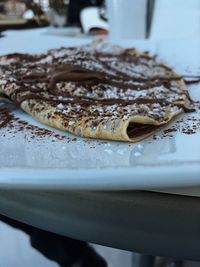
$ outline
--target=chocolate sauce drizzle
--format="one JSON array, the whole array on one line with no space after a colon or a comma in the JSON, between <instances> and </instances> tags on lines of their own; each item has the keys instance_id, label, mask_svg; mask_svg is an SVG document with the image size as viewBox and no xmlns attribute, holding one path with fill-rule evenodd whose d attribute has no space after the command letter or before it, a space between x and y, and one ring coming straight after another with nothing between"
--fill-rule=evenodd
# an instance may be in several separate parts
<instances>
[{"instance_id":1,"label":"chocolate sauce drizzle","mask_svg":"<svg viewBox=\"0 0 200 267\"><path fill-rule=\"evenodd\" d=\"M200 83L200 75L182 75L182 79L183 78L185 83L188 84L195 84Z\"/></svg>"},{"instance_id":2,"label":"chocolate sauce drizzle","mask_svg":"<svg viewBox=\"0 0 200 267\"><path fill-rule=\"evenodd\" d=\"M84 51L74 48L69 48L68 50L75 53L70 54L66 54L56 57L56 53L63 50L52 50L48 53L37 56L25 54L13 54L7 56L8 60L14 58L17 60L11 64L12 77L15 81L16 88L10 95L11 99L19 106L25 100L31 99L44 100L56 106L58 104L79 104L85 107L91 105L100 104L105 106L117 104L123 106L134 104L146 104L150 105L156 103L163 105L175 105L183 108L186 112L190 110L179 104L175 104L171 103L164 98L142 96L132 99L119 97L115 98L95 97L90 97L86 95L79 96L73 94L66 89L60 88L58 85L62 83L70 83L84 88L91 93L96 85L102 92L106 91L109 87L114 87L120 90L134 90L136 91L149 90L156 87L163 86L167 90L176 93L176 88L173 87L173 82L181 80L184 77L173 74L172 70L163 64L158 63L154 58L145 53L140 55L130 53L128 49L117 55L96 51L90 52ZM165 75L159 75L158 73L154 75L145 75L145 70L141 75L137 75L137 71L134 71L134 67L138 66L151 69L158 68L165 70ZM116 67L118 63L122 63L126 66L133 68L133 72L129 73ZM52 57L52 62L43 62L41 61L49 56ZM182 94L188 96L187 92L182 91ZM8 80L8 83L13 83Z\"/></svg>"}]
</instances>

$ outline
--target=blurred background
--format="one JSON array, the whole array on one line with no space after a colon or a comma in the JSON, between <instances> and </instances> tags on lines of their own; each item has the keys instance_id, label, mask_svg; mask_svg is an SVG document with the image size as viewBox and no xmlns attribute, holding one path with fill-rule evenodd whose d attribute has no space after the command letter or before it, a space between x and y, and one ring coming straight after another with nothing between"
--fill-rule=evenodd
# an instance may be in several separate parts
<instances>
[{"instance_id":1,"label":"blurred background","mask_svg":"<svg viewBox=\"0 0 200 267\"><path fill-rule=\"evenodd\" d=\"M129 0L125 1L87 0L6 0L0 0L0 32L11 29L23 29L50 26L55 28L59 28L59 32L62 28L64 34L76 35L83 33L93 35L108 35L108 6L112 15L111 21L116 24L118 20L125 30L123 31L125 32L132 28L129 19L131 17L135 20L140 21L141 29L137 29L143 33L139 33L138 37L147 37L149 33L152 17L154 4L155 0L135 0L133 1ZM128 12L133 4L137 7L137 13L133 16L129 16L127 19ZM126 17L122 18L123 15L120 11L120 19L118 14L122 4L123 5ZM128 8L124 8L127 3ZM130 23L125 26L124 23Z\"/></svg>"},{"instance_id":2,"label":"blurred background","mask_svg":"<svg viewBox=\"0 0 200 267\"><path fill-rule=\"evenodd\" d=\"M48 33L53 34L69 36L94 35L106 36L108 32L114 41L121 39L142 39L146 38L159 39L196 38L200 35L200 0L192 0L188 1L178 0L125 0L127 1L119 0L0 0L0 32L13 29L25 29L47 27Z\"/></svg>"},{"instance_id":3,"label":"blurred background","mask_svg":"<svg viewBox=\"0 0 200 267\"><path fill-rule=\"evenodd\" d=\"M100 7L104 8L104 0L72 0L74 1L66 0L6 0L0 0L0 30L11 29L22 29L36 27L40 27L50 25L56 27L75 26L81 29L80 15L80 11L87 7Z\"/></svg>"}]
</instances>

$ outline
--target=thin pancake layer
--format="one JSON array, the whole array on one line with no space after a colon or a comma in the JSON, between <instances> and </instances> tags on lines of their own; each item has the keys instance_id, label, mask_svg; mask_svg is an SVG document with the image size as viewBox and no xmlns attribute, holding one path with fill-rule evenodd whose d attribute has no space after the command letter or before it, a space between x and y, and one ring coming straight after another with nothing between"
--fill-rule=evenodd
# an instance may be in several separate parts
<instances>
[{"instance_id":1,"label":"thin pancake layer","mask_svg":"<svg viewBox=\"0 0 200 267\"><path fill-rule=\"evenodd\" d=\"M170 121L173 117L182 112L188 101L188 94L183 80L172 69L161 63L147 53L142 53L135 49L125 49L115 46L104 46L93 48L89 46L55 49L39 55L19 54L12 54L0 57L0 92L6 95L25 111L43 123L59 129L66 130L79 136L95 138L136 142L148 136Z\"/></svg>"}]
</instances>

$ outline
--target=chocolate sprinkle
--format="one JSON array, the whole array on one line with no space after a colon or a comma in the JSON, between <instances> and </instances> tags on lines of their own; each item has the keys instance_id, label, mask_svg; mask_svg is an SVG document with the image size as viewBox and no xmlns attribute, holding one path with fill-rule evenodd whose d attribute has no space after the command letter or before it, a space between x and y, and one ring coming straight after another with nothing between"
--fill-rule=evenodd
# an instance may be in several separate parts
<instances>
[{"instance_id":1,"label":"chocolate sprinkle","mask_svg":"<svg viewBox=\"0 0 200 267\"><path fill-rule=\"evenodd\" d=\"M0 129L6 129L8 133L9 132L15 134L18 132L29 133L30 135L30 139L34 139L39 138L39 139L43 138L52 137L52 142L60 140L72 141L76 141L76 139L74 138L70 138L65 135L58 134L53 131L49 130L48 129L39 127L29 123L26 121L19 118L15 116L13 112L6 108L0 108ZM26 138L28 138L27 135Z\"/></svg>"},{"instance_id":2,"label":"chocolate sprinkle","mask_svg":"<svg viewBox=\"0 0 200 267\"><path fill-rule=\"evenodd\" d=\"M0 108L0 129L4 128L9 125L12 120L14 119L14 115L10 113L10 111L6 108Z\"/></svg>"}]
</instances>

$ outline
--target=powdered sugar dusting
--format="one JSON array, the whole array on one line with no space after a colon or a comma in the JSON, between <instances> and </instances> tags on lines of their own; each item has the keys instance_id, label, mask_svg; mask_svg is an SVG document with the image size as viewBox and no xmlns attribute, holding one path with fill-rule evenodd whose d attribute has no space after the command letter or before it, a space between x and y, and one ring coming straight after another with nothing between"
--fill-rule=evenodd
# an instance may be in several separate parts
<instances>
[{"instance_id":1,"label":"powdered sugar dusting","mask_svg":"<svg viewBox=\"0 0 200 267\"><path fill-rule=\"evenodd\" d=\"M43 54L34 57L30 55L23 55L19 63L19 54L10 56L7 60L6 57L0 58L1 81L0 83L2 91L10 95L10 92L17 91L17 95L12 95L14 101L19 101L30 95L30 87L33 99L47 99L59 114L65 115L68 120L68 125L73 126L76 120L83 118L88 118L92 123L93 130L102 119L106 120L111 119L118 119L127 120L132 116L138 115L148 117L161 123L165 122L169 113L175 114L182 111L182 108L175 102L184 103L186 98L186 93L180 84L174 80L173 83L167 82L166 77L172 78L177 76L170 69L156 61L156 59L146 54L140 54L134 49L124 49L118 46L112 46L105 44L99 45L95 44L95 48L91 45L80 47L53 49ZM80 76L83 70L92 71L91 78L92 85L88 84L87 81L80 82L72 81L68 79L60 80L53 79L54 70L59 70L58 75L63 72L63 66L69 66L67 65L80 66ZM20 77L24 79L23 86L26 90L21 90ZM102 80L93 75L95 71L101 74ZM53 81L55 83L54 88L50 88ZM159 81L160 77L163 79L163 83ZM8 68L7 62L12 63ZM157 99L162 100L156 103ZM141 102L136 101L141 98Z\"/></svg>"}]
</instances>

